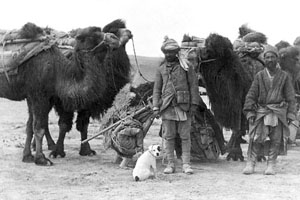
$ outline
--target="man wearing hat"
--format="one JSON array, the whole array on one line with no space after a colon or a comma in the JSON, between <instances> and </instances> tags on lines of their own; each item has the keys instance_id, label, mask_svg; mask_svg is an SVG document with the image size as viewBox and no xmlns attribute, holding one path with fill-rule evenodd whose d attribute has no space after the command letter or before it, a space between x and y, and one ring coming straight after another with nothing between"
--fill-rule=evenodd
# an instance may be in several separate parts
<instances>
[{"instance_id":1,"label":"man wearing hat","mask_svg":"<svg viewBox=\"0 0 300 200\"><path fill-rule=\"evenodd\" d=\"M182 143L182 169L185 174L192 174L193 172L190 165L190 159L191 141L190 137L191 121L192 116L200 102L200 96L198 92L197 78L193 67L188 67L188 68L181 66L178 57L178 53L180 49L178 43L174 40L166 37L161 49L165 56L165 60L157 69L153 91L153 109L156 115L160 114L162 121L162 135L165 140L165 147L168 163L168 164L164 171L165 174L170 174L175 172L175 158L174 154L176 133L179 133Z\"/></svg>"},{"instance_id":2,"label":"man wearing hat","mask_svg":"<svg viewBox=\"0 0 300 200\"><path fill-rule=\"evenodd\" d=\"M278 53L275 47L267 45L264 51L263 56L265 64L265 69L257 73L245 99L244 111L249 122L249 138L248 157L246 166L242 173L246 174L250 174L254 173L255 163L259 149L265 142L269 142L269 147L267 164L267 168L264 172L265 175L274 175L275 173L274 167L282 143L284 152L286 154L286 141L289 133L288 124L295 119L296 107L295 92L290 78L286 72L281 69L278 63Z\"/></svg>"}]
</instances>

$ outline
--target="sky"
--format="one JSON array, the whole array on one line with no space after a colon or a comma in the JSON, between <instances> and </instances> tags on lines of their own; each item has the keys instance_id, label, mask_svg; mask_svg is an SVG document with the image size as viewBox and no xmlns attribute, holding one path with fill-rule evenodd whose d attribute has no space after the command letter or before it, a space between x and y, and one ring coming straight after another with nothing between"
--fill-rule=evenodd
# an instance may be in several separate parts
<instances>
[{"instance_id":1,"label":"sky","mask_svg":"<svg viewBox=\"0 0 300 200\"><path fill-rule=\"evenodd\" d=\"M103 27L107 24L116 19L122 19L126 21L127 28L131 30L133 35L133 40L128 42L126 48L128 54L132 55L135 49L136 55L153 57L164 56L160 50L163 39L166 35L170 38L174 39L180 44L184 34L204 38L208 37L210 33L217 33L228 38L233 42L238 36L238 29L242 24L247 24L249 28L263 33L267 36L269 44L274 45L283 39L293 45L294 40L300 35L300 0L251 0L247 1L239 0L129 0L50 0L6 0L1 2L0 21L0 29L8 30L19 29L27 22L31 22L41 27L50 27L57 30L67 32L76 28L82 28L90 26L96 26Z\"/></svg>"}]
</instances>

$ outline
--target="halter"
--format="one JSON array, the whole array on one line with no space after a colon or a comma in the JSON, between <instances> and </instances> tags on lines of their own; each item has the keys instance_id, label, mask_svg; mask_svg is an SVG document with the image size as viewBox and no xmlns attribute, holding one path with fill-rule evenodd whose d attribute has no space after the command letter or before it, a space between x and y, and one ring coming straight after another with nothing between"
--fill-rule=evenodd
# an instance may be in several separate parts
<instances>
[{"instance_id":1,"label":"halter","mask_svg":"<svg viewBox=\"0 0 300 200\"><path fill-rule=\"evenodd\" d=\"M97 48L103 44L108 36L108 33L104 33L104 37L103 40L99 43L93 48L89 50L83 50L85 49L81 50L79 50L86 53L95 51Z\"/></svg>"}]
</instances>

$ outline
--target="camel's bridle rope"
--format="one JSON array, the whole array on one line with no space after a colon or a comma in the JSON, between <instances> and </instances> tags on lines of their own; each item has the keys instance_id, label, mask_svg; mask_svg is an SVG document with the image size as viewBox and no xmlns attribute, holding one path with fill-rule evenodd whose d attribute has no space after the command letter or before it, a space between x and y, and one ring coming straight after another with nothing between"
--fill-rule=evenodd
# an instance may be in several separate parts
<instances>
[{"instance_id":1,"label":"camel's bridle rope","mask_svg":"<svg viewBox=\"0 0 300 200\"><path fill-rule=\"evenodd\" d=\"M144 77L142 73L141 72L140 67L137 60L137 55L136 54L134 42L133 37L132 38L131 37L132 41L134 56L135 60L139 75L147 82L152 82L150 81Z\"/></svg>"}]
</instances>

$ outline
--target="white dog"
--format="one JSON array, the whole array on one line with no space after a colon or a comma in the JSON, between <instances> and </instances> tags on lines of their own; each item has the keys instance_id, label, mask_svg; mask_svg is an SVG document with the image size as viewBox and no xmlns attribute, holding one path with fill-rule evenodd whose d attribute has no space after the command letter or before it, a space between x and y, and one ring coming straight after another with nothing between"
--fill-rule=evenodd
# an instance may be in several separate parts
<instances>
[{"instance_id":1,"label":"white dog","mask_svg":"<svg viewBox=\"0 0 300 200\"><path fill-rule=\"evenodd\" d=\"M141 181L149 178L150 177L156 177L156 158L160 157L161 149L159 145L152 145L150 146L149 146L148 150L143 153L138 159L136 163L135 167L133 170L133 179L136 181Z\"/></svg>"}]
</instances>

